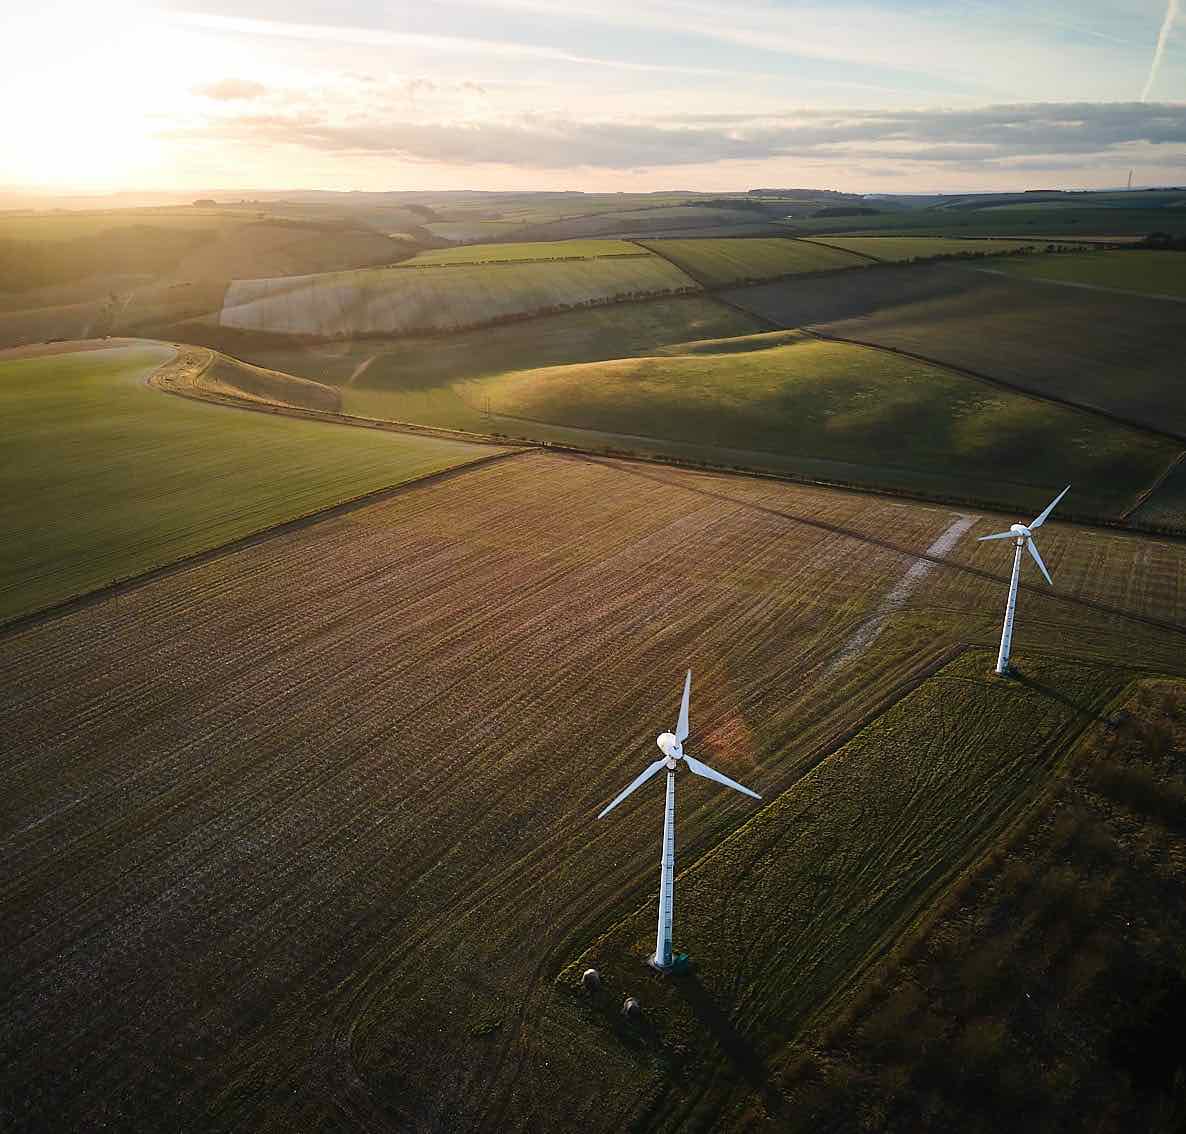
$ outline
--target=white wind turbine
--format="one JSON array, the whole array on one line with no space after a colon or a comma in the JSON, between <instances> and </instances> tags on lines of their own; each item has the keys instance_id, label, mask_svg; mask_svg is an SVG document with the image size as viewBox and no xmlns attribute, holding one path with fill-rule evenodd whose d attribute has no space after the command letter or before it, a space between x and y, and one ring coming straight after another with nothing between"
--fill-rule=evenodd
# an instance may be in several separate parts
<instances>
[{"instance_id":1,"label":"white wind turbine","mask_svg":"<svg viewBox=\"0 0 1186 1134\"><path fill-rule=\"evenodd\" d=\"M1068 485L1029 525L1015 524L1007 531L980 537L980 541L1012 538L1015 543L1013 567L998 658L995 672L1001 676L1008 672L1013 627L1023 547L1027 549L1048 583L1052 586L1052 579L1033 541L1032 533L1044 523L1052 511L1070 489Z\"/></svg>"},{"instance_id":2,"label":"white wind turbine","mask_svg":"<svg viewBox=\"0 0 1186 1134\"><path fill-rule=\"evenodd\" d=\"M662 769L667 768L667 778L658 920L655 952L649 962L659 970L669 969L672 963L671 939L673 906L675 845L674 841L675 772L681 759L692 773L717 782L756 799L762 798L756 793L683 752L682 744L689 734L689 706L691 675L690 669L686 678L678 721L674 733L666 732L658 736L656 742L664 756L648 767L599 813L600 820L640 786Z\"/></svg>"}]
</instances>

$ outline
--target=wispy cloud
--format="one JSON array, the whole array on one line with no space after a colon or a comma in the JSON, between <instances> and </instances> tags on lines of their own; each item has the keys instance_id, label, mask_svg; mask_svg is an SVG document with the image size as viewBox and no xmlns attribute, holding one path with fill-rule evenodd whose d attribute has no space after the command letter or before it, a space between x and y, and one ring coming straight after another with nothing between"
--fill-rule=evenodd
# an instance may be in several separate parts
<instances>
[{"instance_id":1,"label":"wispy cloud","mask_svg":"<svg viewBox=\"0 0 1186 1134\"><path fill-rule=\"evenodd\" d=\"M1179 0L1168 0L1165 15L1159 33L1148 75L1140 97L1142 102L1146 101L1157 78L1161 65L1166 45L1179 13Z\"/></svg>"},{"instance_id":2,"label":"wispy cloud","mask_svg":"<svg viewBox=\"0 0 1186 1134\"><path fill-rule=\"evenodd\" d=\"M841 161L897 160L943 167L947 165L1001 167L1023 160L1036 169L1046 159L1056 168L1073 158L1124 152L1127 147L1178 147L1186 145L1186 105L1145 103L1111 104L1079 103L1012 105L950 110L804 110L756 119L737 115L688 116L680 121L623 123L530 115L505 120L414 122L385 120L334 122L313 111L295 115L245 115L220 120L197 132L224 140L297 146L338 155L365 154L454 165L508 164L542 171L583 167L610 169L656 168L726 161L827 157Z\"/></svg>"},{"instance_id":3,"label":"wispy cloud","mask_svg":"<svg viewBox=\"0 0 1186 1134\"><path fill-rule=\"evenodd\" d=\"M725 73L716 68L686 66L661 62L643 63L608 57L594 56L543 45L463 36L414 33L375 27L224 16L199 12L180 12L169 15L169 19L184 26L243 35L369 47L399 47L445 54L546 61L627 71L661 72L682 75L719 75Z\"/></svg>"}]
</instances>

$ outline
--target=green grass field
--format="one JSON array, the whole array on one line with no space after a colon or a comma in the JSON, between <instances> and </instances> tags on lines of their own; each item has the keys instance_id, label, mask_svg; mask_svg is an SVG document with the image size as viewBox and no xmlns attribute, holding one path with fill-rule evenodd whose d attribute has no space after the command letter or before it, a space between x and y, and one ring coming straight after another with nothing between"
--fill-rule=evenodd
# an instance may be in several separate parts
<instances>
[{"instance_id":1,"label":"green grass field","mask_svg":"<svg viewBox=\"0 0 1186 1134\"><path fill-rule=\"evenodd\" d=\"M1105 251L1072 255L1013 258L986 265L1014 276L1057 283L1065 283L1154 295L1169 295L1186 298L1186 255L1169 251L1133 249L1120 251Z\"/></svg>"},{"instance_id":2,"label":"green grass field","mask_svg":"<svg viewBox=\"0 0 1186 1134\"><path fill-rule=\"evenodd\" d=\"M497 419L587 430L599 435L630 435L697 447L704 459L727 463L735 451L750 451L752 462L806 470L831 467L834 474L876 485L961 493L974 498L1029 505L1052 485L1070 480L1082 486L1077 505L1085 512L1116 516L1173 461L1182 447L1090 416L988 386L942 369L874 350L819 340L794 331L663 347L656 356L521 371L406 393L402 419L415 420L437 413L448 419L437 423L461 427L460 414L489 411ZM350 413L384 405L367 391L346 390L345 404Z\"/></svg>"},{"instance_id":3,"label":"green grass field","mask_svg":"<svg viewBox=\"0 0 1186 1134\"><path fill-rule=\"evenodd\" d=\"M675 264L707 287L720 287L749 281L863 266L865 261L859 257L819 245L775 237L771 238L689 239L649 240L644 244Z\"/></svg>"},{"instance_id":4,"label":"green grass field","mask_svg":"<svg viewBox=\"0 0 1186 1134\"><path fill-rule=\"evenodd\" d=\"M228 290L219 321L221 326L250 331L326 338L455 330L522 316L620 300L694 291L699 287L690 277L657 255L573 261L540 261L428 267L417 270L397 267L307 276L234 281Z\"/></svg>"},{"instance_id":5,"label":"green grass field","mask_svg":"<svg viewBox=\"0 0 1186 1134\"><path fill-rule=\"evenodd\" d=\"M899 262L965 254L988 255L1025 251L1040 251L1046 247L1045 242L1036 242L978 239L955 239L928 237L859 237L837 236L820 238L822 243L885 262Z\"/></svg>"},{"instance_id":6,"label":"green grass field","mask_svg":"<svg viewBox=\"0 0 1186 1134\"><path fill-rule=\"evenodd\" d=\"M610 256L644 255L645 251L637 245L623 240L593 240L548 241L493 244L475 244L458 247L428 250L405 262L408 265L433 264L474 264L563 259L593 259Z\"/></svg>"},{"instance_id":7,"label":"green grass field","mask_svg":"<svg viewBox=\"0 0 1186 1134\"><path fill-rule=\"evenodd\" d=\"M143 385L146 374L173 355L167 347L142 346L0 361L0 402L7 429L0 519L7 534L0 557L0 620L11 617L375 489L459 464L497 450L433 438L372 432L225 409L166 395Z\"/></svg>"}]
</instances>

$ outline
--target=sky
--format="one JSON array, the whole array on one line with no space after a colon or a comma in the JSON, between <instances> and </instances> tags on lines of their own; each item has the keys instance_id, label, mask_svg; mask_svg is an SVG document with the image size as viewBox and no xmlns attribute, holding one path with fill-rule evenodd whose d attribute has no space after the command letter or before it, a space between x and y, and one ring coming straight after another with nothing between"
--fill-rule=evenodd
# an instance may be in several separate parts
<instances>
[{"instance_id":1,"label":"sky","mask_svg":"<svg viewBox=\"0 0 1186 1134\"><path fill-rule=\"evenodd\" d=\"M285 189L388 190L451 189L633 191L809 186L864 193L1123 186L1131 168L1136 184L1186 184L1186 0L419 0L234 0L43 0L0 14L2 130L0 188L62 192Z\"/></svg>"}]
</instances>

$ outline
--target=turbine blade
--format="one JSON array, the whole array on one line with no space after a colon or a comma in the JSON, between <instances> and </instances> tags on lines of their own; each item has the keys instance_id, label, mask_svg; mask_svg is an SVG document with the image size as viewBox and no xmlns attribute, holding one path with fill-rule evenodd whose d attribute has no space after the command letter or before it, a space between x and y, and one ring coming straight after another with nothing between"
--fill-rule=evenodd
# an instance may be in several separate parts
<instances>
[{"instance_id":1,"label":"turbine blade","mask_svg":"<svg viewBox=\"0 0 1186 1134\"><path fill-rule=\"evenodd\" d=\"M617 806L635 790L666 765L666 758L661 758L646 769L634 780L599 813L598 819L602 818Z\"/></svg>"},{"instance_id":2,"label":"turbine blade","mask_svg":"<svg viewBox=\"0 0 1186 1134\"><path fill-rule=\"evenodd\" d=\"M689 707L691 676L690 668L687 673L678 721L675 732L676 739L681 743L689 736Z\"/></svg>"},{"instance_id":3,"label":"turbine blade","mask_svg":"<svg viewBox=\"0 0 1186 1134\"><path fill-rule=\"evenodd\" d=\"M761 799L760 795L726 776L716 771L707 765L685 754L684 761L693 773L731 788L741 793L756 799Z\"/></svg>"},{"instance_id":4,"label":"turbine blade","mask_svg":"<svg viewBox=\"0 0 1186 1134\"><path fill-rule=\"evenodd\" d=\"M1052 585L1052 579L1032 539L1026 541L1026 545L1032 557L1046 579L1048 584Z\"/></svg>"},{"instance_id":5,"label":"turbine blade","mask_svg":"<svg viewBox=\"0 0 1186 1134\"><path fill-rule=\"evenodd\" d=\"M1046 520L1054 508L1069 491L1070 485L1068 485L1055 498L1028 526L1030 530L1040 527Z\"/></svg>"},{"instance_id":6,"label":"turbine blade","mask_svg":"<svg viewBox=\"0 0 1186 1134\"><path fill-rule=\"evenodd\" d=\"M1013 538L1015 534L1011 531L1007 531L980 537L978 537L978 541L1003 539L1008 538Z\"/></svg>"}]
</instances>

